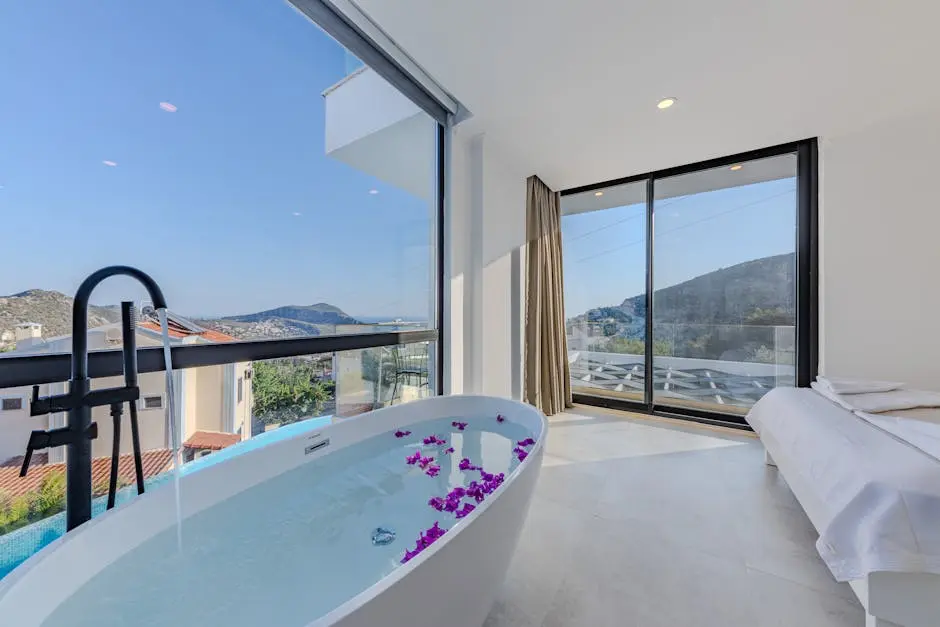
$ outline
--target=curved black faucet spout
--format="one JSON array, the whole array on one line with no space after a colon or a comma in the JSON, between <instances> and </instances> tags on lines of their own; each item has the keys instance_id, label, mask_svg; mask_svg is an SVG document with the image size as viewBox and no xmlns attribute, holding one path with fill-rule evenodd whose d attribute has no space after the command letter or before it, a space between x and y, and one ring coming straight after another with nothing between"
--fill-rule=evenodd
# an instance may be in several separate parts
<instances>
[{"instance_id":1,"label":"curved black faucet spout","mask_svg":"<svg viewBox=\"0 0 940 627\"><path fill-rule=\"evenodd\" d=\"M146 289L155 308L166 308L166 301L162 291L153 279L147 274L138 269L128 266L109 266L96 271L85 279L77 290L73 305L73 319L72 342L71 376L73 380L87 379L87 316L90 296L97 285L104 280L113 276L122 275L129 276L139 281Z\"/></svg>"},{"instance_id":2,"label":"curved black faucet spout","mask_svg":"<svg viewBox=\"0 0 940 627\"><path fill-rule=\"evenodd\" d=\"M55 429L31 431L20 475L26 476L33 451L63 445L67 446L66 469L66 530L71 530L89 520L92 513L92 440L97 438L97 425L92 422L92 407L110 405L114 424L114 436L111 479L109 486L109 509L114 504L119 456L120 417L124 403L131 403L132 433L139 492L143 493L142 472L136 410L136 404L140 396L137 374L136 349L134 337L133 305L129 302L122 303L122 327L125 385L118 388L91 390L91 382L88 377L88 361L87 318L90 294L100 282L112 276L123 275L137 279L146 288L155 307L166 309L166 303L163 293L151 277L138 269L127 266L110 266L97 271L82 282L74 298L71 373L68 394L39 398L39 386L34 386L30 408L30 416L67 411L67 426Z\"/></svg>"}]
</instances>

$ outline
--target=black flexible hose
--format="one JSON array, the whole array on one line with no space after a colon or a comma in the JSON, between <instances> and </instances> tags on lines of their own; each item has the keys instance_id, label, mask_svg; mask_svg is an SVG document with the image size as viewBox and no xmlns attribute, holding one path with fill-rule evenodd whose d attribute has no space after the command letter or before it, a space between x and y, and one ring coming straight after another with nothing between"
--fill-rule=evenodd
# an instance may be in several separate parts
<instances>
[{"instance_id":1,"label":"black flexible hose","mask_svg":"<svg viewBox=\"0 0 940 627\"><path fill-rule=\"evenodd\" d=\"M111 405L111 414L113 421L113 442L109 486L107 508L109 510L113 508L115 503L120 456L120 440L121 420L123 409L123 403L115 403Z\"/></svg>"},{"instance_id":2,"label":"black flexible hose","mask_svg":"<svg viewBox=\"0 0 940 627\"><path fill-rule=\"evenodd\" d=\"M136 348L136 312L132 302L124 300L121 304L122 334L122 346L124 362L125 387L138 387L137 357ZM137 489L138 494L143 494L145 490L142 463L138 418L138 406L133 401L130 405L130 417L132 441Z\"/></svg>"}]
</instances>

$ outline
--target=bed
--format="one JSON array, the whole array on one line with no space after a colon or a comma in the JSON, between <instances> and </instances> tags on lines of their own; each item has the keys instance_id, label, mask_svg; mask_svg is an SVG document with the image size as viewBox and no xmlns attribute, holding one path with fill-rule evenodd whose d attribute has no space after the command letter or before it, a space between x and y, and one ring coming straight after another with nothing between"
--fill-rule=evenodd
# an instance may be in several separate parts
<instances>
[{"instance_id":1,"label":"bed","mask_svg":"<svg viewBox=\"0 0 940 627\"><path fill-rule=\"evenodd\" d=\"M848 581L867 613L866 627L937 627L940 619L940 462L807 388L779 388L770 392L753 407L747 419L765 446L768 462L779 470L820 535L817 547L837 579Z\"/></svg>"}]
</instances>

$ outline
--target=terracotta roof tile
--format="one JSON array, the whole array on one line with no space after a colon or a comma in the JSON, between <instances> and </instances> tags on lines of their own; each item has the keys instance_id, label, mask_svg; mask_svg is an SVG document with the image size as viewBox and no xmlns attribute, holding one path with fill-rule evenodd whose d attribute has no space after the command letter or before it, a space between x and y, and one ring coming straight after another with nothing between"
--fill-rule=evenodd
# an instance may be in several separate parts
<instances>
[{"instance_id":1,"label":"terracotta roof tile","mask_svg":"<svg viewBox=\"0 0 940 627\"><path fill-rule=\"evenodd\" d=\"M17 458L13 458L0 467L0 491L14 498L36 490L45 476L54 472L65 472L65 463L38 465L31 464L27 477L19 478L19 464L9 465ZM172 465L172 451L164 449L142 452L142 463L145 478L149 478L170 469ZM109 481L111 457L101 457L92 460L92 486L98 486ZM133 454L120 456L118 475L126 483L135 483L135 476ZM19 463L23 462L20 456Z\"/></svg>"},{"instance_id":2,"label":"terracotta roof tile","mask_svg":"<svg viewBox=\"0 0 940 627\"><path fill-rule=\"evenodd\" d=\"M209 431L196 431L187 440L184 444L184 448L188 448L200 450L220 450L233 445L241 441L241 436L237 434Z\"/></svg>"},{"instance_id":3,"label":"terracotta roof tile","mask_svg":"<svg viewBox=\"0 0 940 627\"><path fill-rule=\"evenodd\" d=\"M209 341L219 343L235 341L235 338L224 333L210 329L206 329L199 332L193 332L189 330L171 323L168 330L168 334L172 337L176 339L194 336L201 337ZM162 332L160 325L154 321L146 320L138 323L138 326L157 332Z\"/></svg>"}]
</instances>

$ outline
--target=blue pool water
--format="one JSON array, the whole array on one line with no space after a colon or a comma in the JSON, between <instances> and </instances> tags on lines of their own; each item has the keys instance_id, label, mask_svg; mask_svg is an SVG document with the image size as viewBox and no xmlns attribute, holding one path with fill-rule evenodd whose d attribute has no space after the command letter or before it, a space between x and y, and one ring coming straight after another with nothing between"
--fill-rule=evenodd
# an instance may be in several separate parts
<instances>
[{"instance_id":1,"label":"blue pool water","mask_svg":"<svg viewBox=\"0 0 940 627\"><path fill-rule=\"evenodd\" d=\"M437 523L447 530L458 524L453 513L435 511L427 501L480 478L479 471L458 469L463 456L492 473L510 474L519 464L513 450L516 442L532 435L519 425L484 417L465 420L470 424L463 432L451 426L452 417L411 426L411 436L396 438L392 431L337 451L257 485L183 521L183 551L177 550L176 529L167 529L116 561L60 605L45 623L49 627L109 626L224 625L230 627L266 625L285 627L305 625L338 606L401 566L405 550L414 548L419 532ZM418 449L442 468L435 478L404 460ZM372 543L377 527L394 531L395 539L386 545ZM447 445L421 445L421 439L432 434L447 440ZM451 455L441 453L451 445L456 450Z\"/></svg>"},{"instance_id":2,"label":"blue pool water","mask_svg":"<svg viewBox=\"0 0 940 627\"><path fill-rule=\"evenodd\" d=\"M66 514L62 512L4 535L0 535L0 580L34 554L66 533ZM182 469L182 476L279 440L287 439L301 432L322 427L331 423L332 416L323 416L302 421L267 432L208 456L186 464ZM172 479L172 472L167 472L150 478L145 481L145 490L150 490L168 482ZM137 496L136 486L129 486L117 491L115 502L119 505ZM92 504L92 517L97 516L106 511L107 498L103 496L94 500Z\"/></svg>"}]
</instances>

